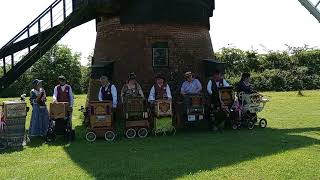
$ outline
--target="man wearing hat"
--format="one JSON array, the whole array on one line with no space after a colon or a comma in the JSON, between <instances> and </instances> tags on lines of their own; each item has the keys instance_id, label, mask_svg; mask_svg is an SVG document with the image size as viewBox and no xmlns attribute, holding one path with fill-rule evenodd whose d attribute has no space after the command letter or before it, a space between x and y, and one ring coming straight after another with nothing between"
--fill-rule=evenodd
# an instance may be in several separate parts
<instances>
[{"instance_id":1,"label":"man wearing hat","mask_svg":"<svg viewBox=\"0 0 320 180\"><path fill-rule=\"evenodd\" d=\"M217 92L219 87L228 87L230 86L227 82L223 77L221 72L219 70L215 70L217 71L214 71L213 75L212 80L209 80L207 86L207 90L209 94L209 95L213 95L214 92Z\"/></svg>"},{"instance_id":2,"label":"man wearing hat","mask_svg":"<svg viewBox=\"0 0 320 180\"><path fill-rule=\"evenodd\" d=\"M67 84L66 83L66 78L63 76L59 76L58 78L59 84L54 88L53 101L54 103L59 102L68 102L70 106L70 108L72 108L74 103L74 99L71 86Z\"/></svg>"},{"instance_id":3,"label":"man wearing hat","mask_svg":"<svg viewBox=\"0 0 320 180\"><path fill-rule=\"evenodd\" d=\"M211 109L213 110L215 117L214 121L212 122L213 128L213 130L221 130L223 129L225 125L225 121L227 117L227 113L230 111L228 107L224 105L220 98L219 89L219 88L224 87L231 87L223 77L221 72L219 70L215 70L213 74L213 76L211 80L210 79L207 85L207 91L208 93L211 97Z\"/></svg>"},{"instance_id":4,"label":"man wearing hat","mask_svg":"<svg viewBox=\"0 0 320 180\"><path fill-rule=\"evenodd\" d=\"M130 96L137 97L144 97L144 95L141 87L137 81L136 80L136 76L133 72L129 74L127 83L122 87L121 94L121 99L123 103L126 97Z\"/></svg>"},{"instance_id":5,"label":"man wearing hat","mask_svg":"<svg viewBox=\"0 0 320 180\"><path fill-rule=\"evenodd\" d=\"M116 108L117 106L117 90L115 86L116 85L111 84L108 77L106 76L101 76L100 80L101 84L101 87L99 91L98 97L99 101L112 101L113 108Z\"/></svg>"},{"instance_id":6,"label":"man wearing hat","mask_svg":"<svg viewBox=\"0 0 320 180\"><path fill-rule=\"evenodd\" d=\"M184 76L186 79L186 80L182 85L181 89L181 93L182 95L193 94L199 94L201 92L202 88L202 86L199 80L194 78L192 72L189 71L184 74Z\"/></svg>"},{"instance_id":7,"label":"man wearing hat","mask_svg":"<svg viewBox=\"0 0 320 180\"><path fill-rule=\"evenodd\" d=\"M165 79L163 75L159 73L160 74L157 74L155 83L152 87L150 91L149 97L148 100L149 103L153 103L155 100L162 99L172 99L171 91L169 85L167 84Z\"/></svg>"}]
</instances>

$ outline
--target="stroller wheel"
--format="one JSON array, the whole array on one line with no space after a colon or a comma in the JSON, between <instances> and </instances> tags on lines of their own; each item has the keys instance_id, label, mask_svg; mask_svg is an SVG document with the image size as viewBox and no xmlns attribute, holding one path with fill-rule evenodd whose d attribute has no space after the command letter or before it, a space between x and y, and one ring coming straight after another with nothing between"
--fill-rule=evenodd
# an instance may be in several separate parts
<instances>
[{"instance_id":1,"label":"stroller wheel","mask_svg":"<svg viewBox=\"0 0 320 180\"><path fill-rule=\"evenodd\" d=\"M249 131L250 130L254 129L255 123L253 121L249 121L247 126L248 126Z\"/></svg>"},{"instance_id":2,"label":"stroller wheel","mask_svg":"<svg viewBox=\"0 0 320 180\"><path fill-rule=\"evenodd\" d=\"M140 128L138 131L138 135L140 138L144 138L147 137L148 133L148 130L145 128Z\"/></svg>"},{"instance_id":3,"label":"stroller wheel","mask_svg":"<svg viewBox=\"0 0 320 180\"><path fill-rule=\"evenodd\" d=\"M135 137L136 135L136 131L133 129L131 128L127 130L125 134L128 139L131 139Z\"/></svg>"},{"instance_id":4,"label":"stroller wheel","mask_svg":"<svg viewBox=\"0 0 320 180\"><path fill-rule=\"evenodd\" d=\"M263 118L263 120L262 118L259 122L259 127L262 128L266 128L267 126L267 120Z\"/></svg>"},{"instance_id":5,"label":"stroller wheel","mask_svg":"<svg viewBox=\"0 0 320 180\"><path fill-rule=\"evenodd\" d=\"M116 136L114 132L112 131L107 131L105 134L105 140L110 142L114 140Z\"/></svg>"},{"instance_id":6,"label":"stroller wheel","mask_svg":"<svg viewBox=\"0 0 320 180\"><path fill-rule=\"evenodd\" d=\"M56 135L54 133L50 133L48 132L46 136L46 142L54 142L56 139Z\"/></svg>"},{"instance_id":7,"label":"stroller wheel","mask_svg":"<svg viewBox=\"0 0 320 180\"><path fill-rule=\"evenodd\" d=\"M91 131L87 133L86 136L86 140L89 142L94 142L96 139L96 134L93 132Z\"/></svg>"}]
</instances>

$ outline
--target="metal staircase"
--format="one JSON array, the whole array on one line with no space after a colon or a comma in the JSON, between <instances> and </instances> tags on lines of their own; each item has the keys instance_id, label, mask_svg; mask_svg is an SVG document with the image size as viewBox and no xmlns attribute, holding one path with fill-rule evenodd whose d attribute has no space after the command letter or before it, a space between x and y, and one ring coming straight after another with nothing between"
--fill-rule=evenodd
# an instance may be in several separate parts
<instances>
[{"instance_id":1,"label":"metal staircase","mask_svg":"<svg viewBox=\"0 0 320 180\"><path fill-rule=\"evenodd\" d=\"M299 2L314 16L320 23L320 0L316 3L314 4L309 0L299 0Z\"/></svg>"},{"instance_id":2,"label":"metal staircase","mask_svg":"<svg viewBox=\"0 0 320 180\"><path fill-rule=\"evenodd\" d=\"M73 0L56 0L44 11L21 31L0 49L0 65L2 65L2 72L0 75L0 92L11 84L16 80L26 71L43 55L63 37L67 32L73 28L89 21L95 18L95 13L84 4L75 8L73 4Z\"/></svg>"}]
</instances>

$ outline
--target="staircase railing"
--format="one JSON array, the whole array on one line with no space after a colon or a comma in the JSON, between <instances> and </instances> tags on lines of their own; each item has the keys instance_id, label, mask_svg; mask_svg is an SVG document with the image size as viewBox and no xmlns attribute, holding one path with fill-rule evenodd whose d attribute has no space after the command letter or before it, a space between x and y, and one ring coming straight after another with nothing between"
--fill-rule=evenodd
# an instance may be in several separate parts
<instances>
[{"instance_id":1,"label":"staircase railing","mask_svg":"<svg viewBox=\"0 0 320 180\"><path fill-rule=\"evenodd\" d=\"M16 62L16 56L20 56L19 58L28 53L33 49L36 44L40 42L42 34L46 33L46 32L62 22L67 18L67 16L71 14L73 10L72 0L56 0L45 10L36 18L8 42L0 49L0 60L2 59L3 76L7 73L8 69L13 67L18 60ZM7 67L8 61L10 61L11 67ZM36 32L33 32L35 28ZM18 55L17 52L21 52Z\"/></svg>"},{"instance_id":2,"label":"staircase railing","mask_svg":"<svg viewBox=\"0 0 320 180\"><path fill-rule=\"evenodd\" d=\"M297 0L315 17L320 23L320 0L316 3L314 5L311 1L307 0Z\"/></svg>"}]
</instances>

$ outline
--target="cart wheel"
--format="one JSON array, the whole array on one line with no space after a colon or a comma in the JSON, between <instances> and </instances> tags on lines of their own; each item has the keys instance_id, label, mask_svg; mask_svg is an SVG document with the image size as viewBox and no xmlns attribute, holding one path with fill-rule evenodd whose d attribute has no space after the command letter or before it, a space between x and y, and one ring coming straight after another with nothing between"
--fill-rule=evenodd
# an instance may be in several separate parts
<instances>
[{"instance_id":1,"label":"cart wheel","mask_svg":"<svg viewBox=\"0 0 320 180\"><path fill-rule=\"evenodd\" d=\"M162 129L163 135L164 136L168 135L167 134L167 130L166 129Z\"/></svg>"},{"instance_id":2,"label":"cart wheel","mask_svg":"<svg viewBox=\"0 0 320 180\"><path fill-rule=\"evenodd\" d=\"M135 137L136 135L136 131L133 129L131 128L127 130L125 134L128 139L131 139Z\"/></svg>"},{"instance_id":3,"label":"cart wheel","mask_svg":"<svg viewBox=\"0 0 320 180\"><path fill-rule=\"evenodd\" d=\"M248 129L250 130L254 129L255 123L253 121L249 121L248 124Z\"/></svg>"},{"instance_id":4,"label":"cart wheel","mask_svg":"<svg viewBox=\"0 0 320 180\"><path fill-rule=\"evenodd\" d=\"M86 140L89 142L94 142L96 139L96 134L93 132L91 131L87 133L86 136Z\"/></svg>"},{"instance_id":5,"label":"cart wheel","mask_svg":"<svg viewBox=\"0 0 320 180\"><path fill-rule=\"evenodd\" d=\"M153 130L154 136L159 136L159 132L160 134L159 130Z\"/></svg>"},{"instance_id":6,"label":"cart wheel","mask_svg":"<svg viewBox=\"0 0 320 180\"><path fill-rule=\"evenodd\" d=\"M233 124L232 127L233 130L237 130L239 126L238 124Z\"/></svg>"},{"instance_id":7,"label":"cart wheel","mask_svg":"<svg viewBox=\"0 0 320 180\"><path fill-rule=\"evenodd\" d=\"M173 126L172 126L169 132L171 133L168 135L172 135L172 136L176 134L176 128Z\"/></svg>"},{"instance_id":8,"label":"cart wheel","mask_svg":"<svg viewBox=\"0 0 320 180\"><path fill-rule=\"evenodd\" d=\"M138 131L138 135L140 138L144 138L147 137L148 133L148 130L145 128L140 128Z\"/></svg>"},{"instance_id":9,"label":"cart wheel","mask_svg":"<svg viewBox=\"0 0 320 180\"><path fill-rule=\"evenodd\" d=\"M49 133L48 131L46 138L46 142L54 142L56 139L56 134L52 133Z\"/></svg>"},{"instance_id":10,"label":"cart wheel","mask_svg":"<svg viewBox=\"0 0 320 180\"><path fill-rule=\"evenodd\" d=\"M259 127L262 128L266 128L267 126L267 120L263 118L263 120L262 118L259 122Z\"/></svg>"},{"instance_id":11,"label":"cart wheel","mask_svg":"<svg viewBox=\"0 0 320 180\"><path fill-rule=\"evenodd\" d=\"M112 131L107 131L105 134L105 140L110 142L114 140L116 136L114 132Z\"/></svg>"}]
</instances>

